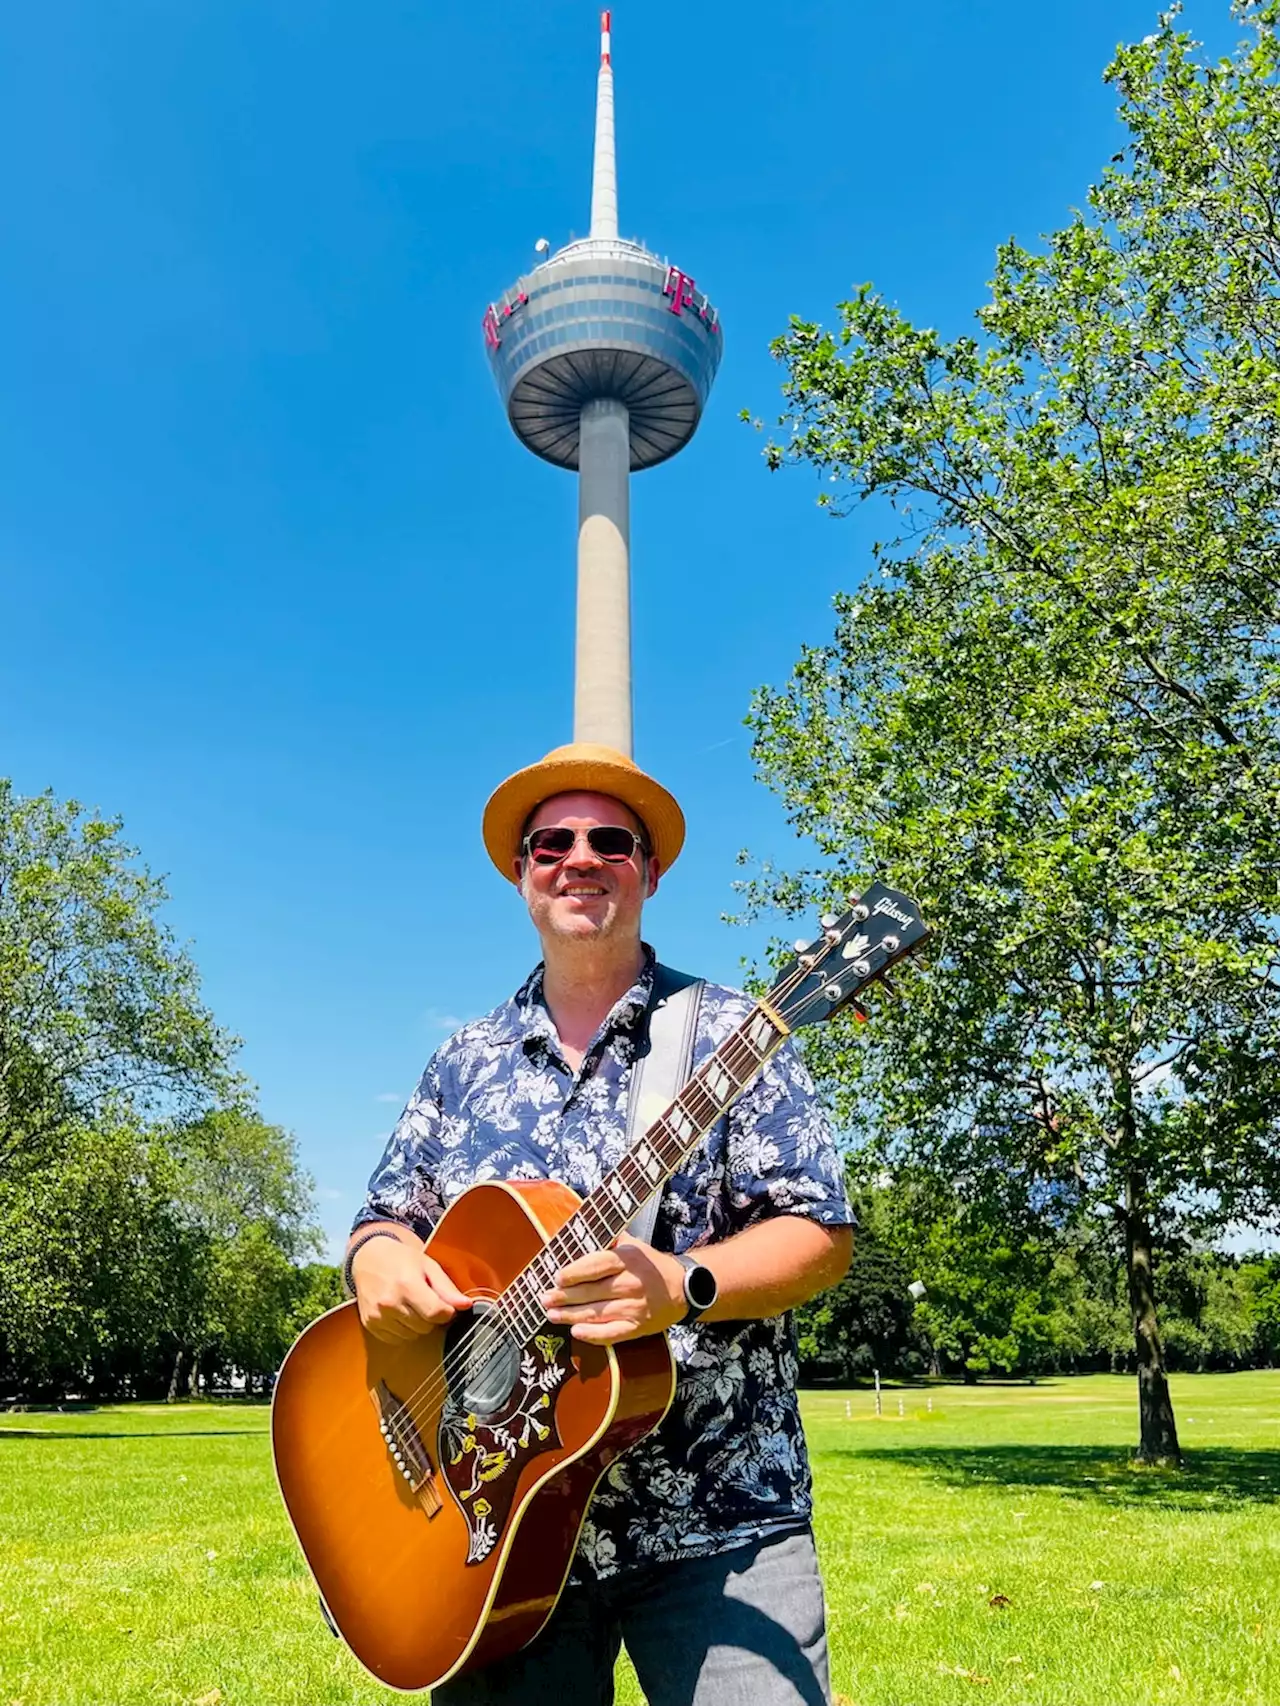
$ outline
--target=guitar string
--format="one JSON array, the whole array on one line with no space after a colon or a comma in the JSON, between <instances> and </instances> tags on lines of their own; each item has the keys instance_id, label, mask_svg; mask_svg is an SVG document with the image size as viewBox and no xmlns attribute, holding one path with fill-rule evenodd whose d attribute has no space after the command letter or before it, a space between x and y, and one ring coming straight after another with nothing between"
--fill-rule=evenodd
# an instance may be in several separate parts
<instances>
[{"instance_id":1,"label":"guitar string","mask_svg":"<svg viewBox=\"0 0 1280 1706\"><path fill-rule=\"evenodd\" d=\"M486 1314L461 1339L433 1376L429 1376L400 1405L400 1415L407 1417L407 1424L417 1431L412 1408L421 1402L429 1386L433 1388L428 1402L433 1406L447 1392L451 1377L468 1358L481 1364L491 1358L504 1341L527 1345L529 1336L546 1316L536 1309L528 1325L523 1319L530 1298L520 1300L519 1313L514 1321L500 1317L498 1307ZM764 1056L749 1043L745 1034L749 1024L764 1011L758 1006L681 1090L681 1096L694 1085L711 1099L716 1110L704 1128L704 1134L747 1086L785 1037L777 1037ZM732 1071L729 1075L734 1084L733 1095L722 1105L713 1099L700 1081L717 1057L724 1065L730 1049L739 1049L751 1057L744 1063L748 1070L740 1081ZM566 1224L580 1218L583 1229L605 1239L606 1248L614 1235L609 1225L592 1206L588 1197ZM781 1009L791 992L813 972L814 966L800 966L769 993L778 998L775 1005ZM514 1291L538 1263L544 1262L565 1229L561 1228L507 1289ZM632 1158L629 1150L615 1171ZM695 1146L691 1144L681 1149L681 1157ZM588 1215L595 1217L599 1224L593 1229ZM877 970L877 977L887 968L887 962ZM471 1344L476 1339L488 1340L482 1344ZM866 987L873 979L868 978L860 988Z\"/></svg>"},{"instance_id":2,"label":"guitar string","mask_svg":"<svg viewBox=\"0 0 1280 1706\"><path fill-rule=\"evenodd\" d=\"M498 1318L498 1308L488 1312L475 1323L453 1348L448 1359L443 1359L440 1369L426 1379L405 1399L400 1401L401 1411L408 1412L423 1402L428 1387L434 1388L424 1401L432 1407L447 1391L452 1376L469 1360L474 1364L486 1362L504 1343L527 1344L529 1336L546 1317L539 1309L529 1324L525 1325L524 1316L532 1301L531 1297L521 1302L517 1319ZM754 1012L715 1054L723 1059L726 1049L735 1044L751 1057L744 1063L748 1069L746 1076L739 1081L730 1071L734 1084L733 1094L725 1104L713 1103L717 1110L699 1135L699 1140L748 1085L770 1056L786 1037L778 1037L765 1055L758 1054L739 1032L755 1017ZM576 1219L581 1221L584 1230L603 1241L597 1248L607 1248L615 1235L608 1223L586 1198L565 1225ZM565 1228L561 1227L507 1289L513 1290L535 1266L546 1259ZM696 1083L704 1068L700 1068L681 1093ZM631 1154L629 1150L613 1171L618 1171ZM484 1345L470 1343L479 1336L488 1338ZM568 1259L579 1259L570 1250ZM562 1324L546 1322L549 1326L558 1327ZM551 1284L551 1274L544 1283ZM688 1151L681 1149L681 1158ZM710 1065L710 1058L703 1066ZM691 1150L696 1144L687 1146Z\"/></svg>"},{"instance_id":3,"label":"guitar string","mask_svg":"<svg viewBox=\"0 0 1280 1706\"><path fill-rule=\"evenodd\" d=\"M751 1081L785 1037L777 1036L768 1051L763 1055L748 1042L745 1032L758 1016L768 1017L758 1005L681 1089L681 1096L694 1086L707 1096L715 1110L700 1136L712 1126L734 1099ZM470 1359L473 1363L487 1361L503 1343L513 1339L508 1327L514 1324L517 1343L528 1343L528 1336L546 1316L536 1310L529 1326L525 1326L524 1315L531 1299L521 1300L519 1316L514 1323L504 1323L497 1309L487 1313L468 1330L454 1347L439 1369L425 1379L401 1404L401 1412L408 1412L412 1424L412 1409L423 1401L428 1388L432 1388L427 1403L433 1406L447 1391L450 1379ZM747 1070L740 1080L732 1070L728 1073L735 1087L729 1101L721 1105L700 1081L718 1058L726 1064L729 1052L747 1057L740 1062ZM579 1218L584 1231L603 1241L599 1247L607 1247L615 1234L587 1197L565 1225ZM812 967L799 967L770 993L778 998L775 1005L784 1006L792 991L811 974ZM506 1290L516 1289L536 1264L545 1263L549 1254L561 1265L556 1257L555 1246L564 1230L562 1226ZM696 1145L681 1146L680 1158ZM629 1149L616 1170L632 1157ZM569 1251L569 1259L578 1259Z\"/></svg>"},{"instance_id":4,"label":"guitar string","mask_svg":"<svg viewBox=\"0 0 1280 1706\"><path fill-rule=\"evenodd\" d=\"M398 1417L406 1417L406 1425L417 1431L412 1408L422 1403L429 1387L433 1389L425 1401L431 1408L447 1394L451 1378L462 1370L467 1361L484 1364L505 1341L512 1342L512 1335L499 1317L496 1307L469 1328L433 1375L429 1376L400 1404ZM735 1087L729 1101L716 1107L716 1111L700 1136L704 1134L752 1081L754 1077L785 1039L779 1036L763 1056L751 1046L744 1033L755 1017L769 1015L758 1005L691 1078L680 1094L695 1086L709 1095L699 1081L710 1066L735 1046L750 1054L747 1075L740 1081L730 1072ZM780 1013L793 991L812 974L814 967L801 965L770 992L771 1003ZM583 1212L591 1209L589 1196L565 1225L581 1217L584 1229L596 1236L607 1235L605 1248L613 1236L607 1221L602 1220L597 1210L590 1211L600 1224L593 1230ZM508 1287L507 1291L515 1289L534 1266L551 1252L565 1228L561 1228ZM540 1316L538 1311L528 1329L523 1325L523 1303L520 1316L514 1323L516 1334L525 1335L515 1343L528 1344L528 1334L535 1330ZM482 1346L470 1343L482 1334L489 1341ZM858 989L866 988L873 979L868 978ZM877 970L877 976L887 968L888 961ZM619 1164L630 1158L630 1149ZM692 1143L681 1155L696 1147Z\"/></svg>"},{"instance_id":5,"label":"guitar string","mask_svg":"<svg viewBox=\"0 0 1280 1706\"><path fill-rule=\"evenodd\" d=\"M475 1363L487 1361L504 1341L525 1345L541 1320L549 1326L559 1325L548 1322L540 1309L535 1309L532 1320L526 1324L524 1317L531 1298L521 1302L517 1320L492 1327L496 1310L482 1318L459 1343L451 1354L456 1365L464 1346L472 1339L484 1334L487 1326L489 1343L483 1347L471 1346L466 1353ZM723 1106L713 1100L714 1113L699 1136L704 1135L732 1102L752 1081L756 1073L786 1038L777 1034L763 1056L742 1034L755 1017L755 1012L746 1019L682 1089L682 1094L695 1083L717 1057L727 1066L726 1055L732 1049L750 1057L741 1063L748 1069L740 1081L731 1070L729 1075L734 1085L733 1096ZM407 1399L399 1401L390 1425L396 1428L398 1442L403 1450L413 1453L412 1441L401 1431L400 1424L418 1435L418 1427L413 1415L413 1407L421 1402L426 1389L434 1384L436 1388L425 1402L433 1406L449 1387L448 1371L443 1363L434 1378L429 1376ZM606 1248L614 1235L611 1226L592 1205L589 1196L570 1219L581 1218L584 1229L602 1242L597 1247ZM564 1228L562 1227L525 1268L508 1289L514 1289L539 1263L544 1263ZM614 1171L620 1171L623 1164L633 1157L629 1149ZM696 1145L690 1144L681 1148L680 1158ZM549 1284L554 1271L554 1266L542 1281ZM698 1083L698 1088L711 1100L710 1092ZM594 1228L590 1223L591 1218L598 1222Z\"/></svg>"},{"instance_id":6,"label":"guitar string","mask_svg":"<svg viewBox=\"0 0 1280 1706\"><path fill-rule=\"evenodd\" d=\"M520 1311L513 1323L500 1320L501 1298L521 1284L527 1274L550 1254L565 1228L560 1229L499 1297L498 1305L468 1329L434 1373L426 1378L406 1399L400 1400L396 1420L403 1419L417 1433L412 1411L423 1402L429 1388L433 1389L425 1401L432 1409L447 1393L452 1377L462 1372L467 1363L484 1365L504 1342L513 1342L509 1326L514 1326L517 1344L528 1344L528 1335L537 1329L540 1312L535 1314L529 1327L524 1326L525 1300L520 1301ZM779 1036L763 1056L748 1042L744 1033L755 1018L769 1016L759 1004L681 1089L681 1097L693 1086L711 1096L699 1080L719 1056L722 1065L726 1065L729 1050L738 1049L749 1055L747 1076L740 1081L729 1071L735 1087L727 1103L715 1103L717 1110L699 1137L712 1127L786 1038ZM607 1234L606 1249L613 1236L609 1224L591 1204L589 1195L565 1224L580 1220L584 1229L596 1237ZM814 972L814 965L800 966L769 992L771 1003L786 1020L782 1010L793 991ZM617 1172L633 1153L629 1149L613 1171ZM481 1335L488 1343L472 1344ZM588 1214L599 1223L593 1229ZM886 969L888 962L877 970L877 976ZM858 989L866 988L873 979L868 979ZM691 1143L681 1157L697 1146Z\"/></svg>"}]
</instances>

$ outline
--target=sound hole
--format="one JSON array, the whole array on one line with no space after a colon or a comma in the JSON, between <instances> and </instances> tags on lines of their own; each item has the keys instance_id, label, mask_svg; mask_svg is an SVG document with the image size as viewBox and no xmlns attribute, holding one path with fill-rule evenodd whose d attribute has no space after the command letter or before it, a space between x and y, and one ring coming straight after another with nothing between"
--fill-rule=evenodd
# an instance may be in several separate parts
<instances>
[{"instance_id":1,"label":"sound hole","mask_svg":"<svg viewBox=\"0 0 1280 1706\"><path fill-rule=\"evenodd\" d=\"M494 1304L485 1299L477 1299L470 1310L455 1316L446 1334L445 1358L450 1396L462 1412L483 1418L500 1410L513 1391L519 1375L520 1347L503 1326Z\"/></svg>"}]
</instances>

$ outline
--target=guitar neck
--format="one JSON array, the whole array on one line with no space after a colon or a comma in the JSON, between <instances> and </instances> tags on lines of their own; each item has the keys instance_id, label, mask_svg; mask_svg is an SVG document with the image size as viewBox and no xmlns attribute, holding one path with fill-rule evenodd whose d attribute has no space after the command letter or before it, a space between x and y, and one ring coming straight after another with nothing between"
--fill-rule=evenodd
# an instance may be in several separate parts
<instances>
[{"instance_id":1,"label":"guitar neck","mask_svg":"<svg viewBox=\"0 0 1280 1706\"><path fill-rule=\"evenodd\" d=\"M772 1009L760 1003L695 1072L661 1116L636 1139L614 1169L606 1175L544 1249L503 1293L497 1304L515 1337L525 1338L546 1322L540 1298L553 1285L555 1272L570 1262L610 1246L641 1208L667 1182L790 1033Z\"/></svg>"}]
</instances>

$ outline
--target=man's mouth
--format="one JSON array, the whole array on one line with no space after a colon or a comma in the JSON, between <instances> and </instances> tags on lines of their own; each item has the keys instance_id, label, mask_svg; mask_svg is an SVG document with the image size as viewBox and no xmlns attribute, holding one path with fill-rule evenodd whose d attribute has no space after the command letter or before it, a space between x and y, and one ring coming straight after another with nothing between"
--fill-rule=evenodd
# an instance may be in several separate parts
<instances>
[{"instance_id":1,"label":"man's mouth","mask_svg":"<svg viewBox=\"0 0 1280 1706\"><path fill-rule=\"evenodd\" d=\"M601 897L606 893L605 889L597 885L579 884L565 885L559 893L563 896L592 897Z\"/></svg>"}]
</instances>

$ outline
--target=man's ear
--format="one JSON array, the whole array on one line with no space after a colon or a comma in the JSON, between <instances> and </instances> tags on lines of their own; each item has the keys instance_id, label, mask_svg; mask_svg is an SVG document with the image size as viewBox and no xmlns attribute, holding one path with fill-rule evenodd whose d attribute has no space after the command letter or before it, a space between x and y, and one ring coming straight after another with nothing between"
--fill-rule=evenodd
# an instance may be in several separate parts
<instances>
[{"instance_id":1,"label":"man's ear","mask_svg":"<svg viewBox=\"0 0 1280 1706\"><path fill-rule=\"evenodd\" d=\"M647 863L648 886L646 893L646 899L656 893L659 884L660 868L658 860L655 855L648 855Z\"/></svg>"},{"instance_id":2,"label":"man's ear","mask_svg":"<svg viewBox=\"0 0 1280 1706\"><path fill-rule=\"evenodd\" d=\"M523 861L521 857L517 856L512 860L512 870L514 880L518 888L522 890L523 880Z\"/></svg>"}]
</instances>

